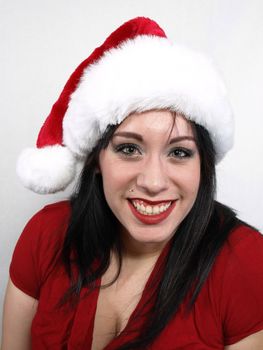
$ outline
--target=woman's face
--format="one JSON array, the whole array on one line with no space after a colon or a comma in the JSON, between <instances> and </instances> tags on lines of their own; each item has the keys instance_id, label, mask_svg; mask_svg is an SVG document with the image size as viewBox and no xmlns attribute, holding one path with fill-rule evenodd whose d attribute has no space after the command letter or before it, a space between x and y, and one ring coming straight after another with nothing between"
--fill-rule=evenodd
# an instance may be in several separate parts
<instances>
[{"instance_id":1,"label":"woman's face","mask_svg":"<svg viewBox=\"0 0 263 350\"><path fill-rule=\"evenodd\" d=\"M126 118L115 131L109 145L99 153L99 168L102 176L104 191L107 203L121 224L122 228L121 232L122 237L136 242L165 244L173 235L180 224L187 215L195 202L200 182L200 158L191 124L181 115L174 116L168 111L158 111L155 110L141 113L135 113Z\"/></svg>"}]
</instances>

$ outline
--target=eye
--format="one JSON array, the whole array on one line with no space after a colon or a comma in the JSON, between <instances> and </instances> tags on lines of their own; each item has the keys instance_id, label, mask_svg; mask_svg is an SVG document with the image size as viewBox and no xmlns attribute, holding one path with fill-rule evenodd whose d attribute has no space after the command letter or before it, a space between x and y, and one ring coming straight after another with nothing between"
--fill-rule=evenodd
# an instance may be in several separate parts
<instances>
[{"instance_id":1,"label":"eye","mask_svg":"<svg viewBox=\"0 0 263 350\"><path fill-rule=\"evenodd\" d=\"M170 151L169 155L175 158L180 159L184 159L192 157L194 153L191 149L189 149L181 147L178 147Z\"/></svg>"},{"instance_id":2,"label":"eye","mask_svg":"<svg viewBox=\"0 0 263 350\"><path fill-rule=\"evenodd\" d=\"M122 154L126 156L135 156L139 154L141 154L140 150L138 146L134 144L121 144L114 147L115 151Z\"/></svg>"}]
</instances>

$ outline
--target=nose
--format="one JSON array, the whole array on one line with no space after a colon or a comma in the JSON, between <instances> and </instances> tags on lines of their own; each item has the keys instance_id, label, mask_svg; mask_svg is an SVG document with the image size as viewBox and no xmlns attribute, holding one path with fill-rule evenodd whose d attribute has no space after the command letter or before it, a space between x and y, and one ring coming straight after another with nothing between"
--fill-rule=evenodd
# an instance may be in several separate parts
<instances>
[{"instance_id":1,"label":"nose","mask_svg":"<svg viewBox=\"0 0 263 350\"><path fill-rule=\"evenodd\" d=\"M165 165L159 157L151 157L146 161L145 161L141 168L137 177L137 182L136 184L138 189L151 196L156 195L168 189L169 183L169 179Z\"/></svg>"}]
</instances>

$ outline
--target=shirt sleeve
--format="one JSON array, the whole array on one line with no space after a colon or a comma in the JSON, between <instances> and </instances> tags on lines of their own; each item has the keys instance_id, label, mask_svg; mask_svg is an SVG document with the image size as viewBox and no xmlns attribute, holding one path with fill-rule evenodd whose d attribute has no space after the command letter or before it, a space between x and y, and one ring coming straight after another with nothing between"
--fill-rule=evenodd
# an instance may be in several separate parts
<instances>
[{"instance_id":1,"label":"shirt sleeve","mask_svg":"<svg viewBox=\"0 0 263 350\"><path fill-rule=\"evenodd\" d=\"M56 268L56 264L59 259L62 248L70 214L70 207L68 202L64 201L46 206L40 211L32 217L25 227L15 247L11 262L9 271L11 279L15 286L28 295L36 299L39 299L40 290L41 286L51 271Z\"/></svg>"},{"instance_id":2,"label":"shirt sleeve","mask_svg":"<svg viewBox=\"0 0 263 350\"><path fill-rule=\"evenodd\" d=\"M12 258L9 271L11 279L15 286L31 297L38 299L39 295L39 287L40 285L38 269L37 253L38 247L38 238L41 233L40 231L41 223L41 211L35 215L30 220L25 227L16 245Z\"/></svg>"},{"instance_id":3,"label":"shirt sleeve","mask_svg":"<svg viewBox=\"0 0 263 350\"><path fill-rule=\"evenodd\" d=\"M221 305L222 309L223 327L225 341L225 345L233 344L258 331L263 330L263 236L258 232L248 228L237 229L242 231L237 243L228 246L228 252L222 284Z\"/></svg>"}]
</instances>

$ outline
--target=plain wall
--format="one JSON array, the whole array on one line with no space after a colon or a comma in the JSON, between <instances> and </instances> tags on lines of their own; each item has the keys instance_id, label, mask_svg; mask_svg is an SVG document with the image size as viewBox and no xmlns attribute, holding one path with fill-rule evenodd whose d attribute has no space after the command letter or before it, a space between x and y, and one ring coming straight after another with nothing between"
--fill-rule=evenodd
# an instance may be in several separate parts
<instances>
[{"instance_id":1,"label":"plain wall","mask_svg":"<svg viewBox=\"0 0 263 350\"><path fill-rule=\"evenodd\" d=\"M95 47L100 45L110 33L126 20L141 15L153 18L165 29L169 38L206 52L214 59L224 76L236 119L236 129L235 146L218 167L218 199L236 209L240 217L262 230L263 226L263 161L262 113L263 49L263 2L259 0L166 0L159 1L149 0L98 0L94 1L82 0L47 0L43 1L29 0L0 0L0 41L1 99L0 156L1 161L0 184L1 208L0 212L1 264L0 304L2 305L4 292L8 276L8 269L14 246L24 225L32 215L44 205L67 197L70 191L54 195L40 196L23 188L16 176L15 169L17 156L23 148L34 145L39 130L69 76L80 62L88 56Z\"/></svg>"}]
</instances>

